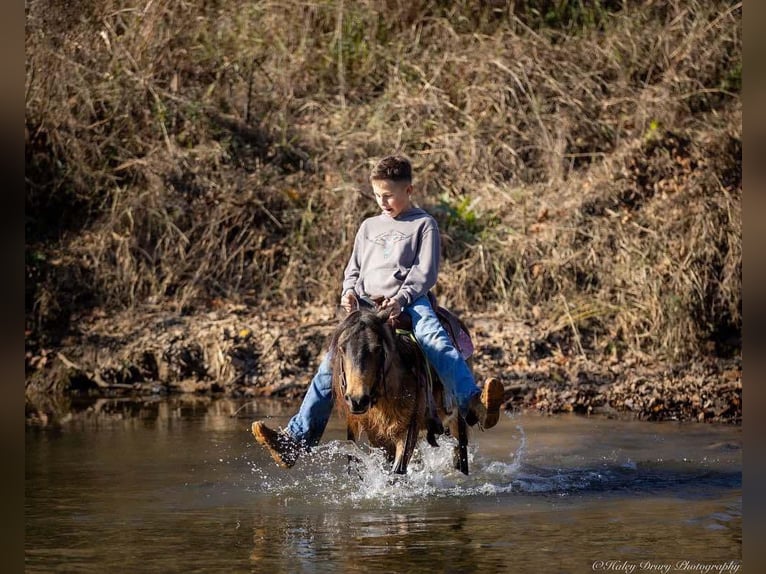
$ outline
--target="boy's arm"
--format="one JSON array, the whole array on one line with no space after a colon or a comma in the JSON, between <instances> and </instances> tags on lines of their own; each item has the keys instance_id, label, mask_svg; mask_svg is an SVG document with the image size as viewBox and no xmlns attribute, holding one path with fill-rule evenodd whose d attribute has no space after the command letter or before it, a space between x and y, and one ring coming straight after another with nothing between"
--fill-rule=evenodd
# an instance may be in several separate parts
<instances>
[{"instance_id":1,"label":"boy's arm","mask_svg":"<svg viewBox=\"0 0 766 574\"><path fill-rule=\"evenodd\" d=\"M397 301L402 309L421 296L426 294L436 283L438 275L440 259L440 238L437 223L431 218L429 223L425 226L421 235L417 257L398 293L392 299Z\"/></svg>"}]
</instances>

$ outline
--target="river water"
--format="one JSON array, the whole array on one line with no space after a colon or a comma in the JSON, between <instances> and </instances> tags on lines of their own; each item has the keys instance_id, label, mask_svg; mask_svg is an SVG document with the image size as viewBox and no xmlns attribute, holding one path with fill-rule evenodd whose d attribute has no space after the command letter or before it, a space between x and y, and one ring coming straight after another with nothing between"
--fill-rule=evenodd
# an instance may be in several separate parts
<instances>
[{"instance_id":1,"label":"river water","mask_svg":"<svg viewBox=\"0 0 766 574\"><path fill-rule=\"evenodd\" d=\"M471 473L467 477L451 469L451 449L420 444L406 477L392 477L376 452L346 444L344 425L334 415L320 446L288 471L277 467L249 434L250 421L268 417L274 426L285 425L296 406L270 400L164 399L139 403L109 399L76 406L48 427L26 427L25 572L263 572L267 573L366 572L742 572L742 428L694 423L654 423L573 416L507 415L490 431L473 433L469 452ZM360 461L349 476L347 458L356 453Z\"/></svg>"}]
</instances>

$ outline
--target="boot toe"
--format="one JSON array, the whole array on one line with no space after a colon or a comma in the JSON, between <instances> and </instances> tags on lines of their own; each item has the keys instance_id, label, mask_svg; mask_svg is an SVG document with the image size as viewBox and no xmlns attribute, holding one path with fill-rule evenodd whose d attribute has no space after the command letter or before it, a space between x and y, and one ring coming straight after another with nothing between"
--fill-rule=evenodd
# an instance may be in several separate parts
<instances>
[{"instance_id":1,"label":"boot toe","mask_svg":"<svg viewBox=\"0 0 766 574\"><path fill-rule=\"evenodd\" d=\"M277 464L285 468L291 468L295 463L300 453L300 448L294 439L284 432L276 431L270 428L263 421L256 421L252 423L251 430L257 442L265 447Z\"/></svg>"},{"instance_id":2,"label":"boot toe","mask_svg":"<svg viewBox=\"0 0 766 574\"><path fill-rule=\"evenodd\" d=\"M484 406L486 410L486 414L482 425L486 430L496 425L499 420L500 414L500 408L504 401L504 387L498 379L491 378L486 381L481 394L481 402Z\"/></svg>"}]
</instances>

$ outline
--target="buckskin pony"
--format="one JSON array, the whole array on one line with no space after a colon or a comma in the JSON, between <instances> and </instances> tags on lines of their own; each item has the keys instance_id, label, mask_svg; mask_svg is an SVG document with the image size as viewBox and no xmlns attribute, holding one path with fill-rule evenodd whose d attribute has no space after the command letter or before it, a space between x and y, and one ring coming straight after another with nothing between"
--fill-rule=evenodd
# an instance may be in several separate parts
<instances>
[{"instance_id":1,"label":"buckskin pony","mask_svg":"<svg viewBox=\"0 0 766 574\"><path fill-rule=\"evenodd\" d=\"M426 433L429 444L437 446L436 435L445 433L445 429L459 440L453 451L453 463L456 468L468 475L467 446L467 427L452 397L446 396L442 385L412 336L398 335L388 316L388 312L362 308L349 313L332 334L330 346L332 352L333 390L336 407L341 416L346 418L348 439L357 442L364 431L371 446L383 449L397 474L405 474L420 433Z\"/></svg>"}]
</instances>

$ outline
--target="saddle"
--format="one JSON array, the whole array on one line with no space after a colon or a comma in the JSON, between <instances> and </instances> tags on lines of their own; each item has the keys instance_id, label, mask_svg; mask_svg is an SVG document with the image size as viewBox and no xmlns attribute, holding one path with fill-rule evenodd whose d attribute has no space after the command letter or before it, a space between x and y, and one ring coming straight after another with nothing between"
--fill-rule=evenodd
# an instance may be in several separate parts
<instances>
[{"instance_id":1,"label":"saddle","mask_svg":"<svg viewBox=\"0 0 766 574\"><path fill-rule=\"evenodd\" d=\"M467 327L461 319L448 309L438 305L434 294L429 291L427 295L432 306L442 326L447 333L456 349L460 352L463 358L467 360L474 353L474 346ZM398 317L389 319L388 324L396 331L398 330L412 332L412 320L409 314L401 313ZM373 297L358 297L361 306L376 309L382 302L385 297L379 296Z\"/></svg>"}]
</instances>

